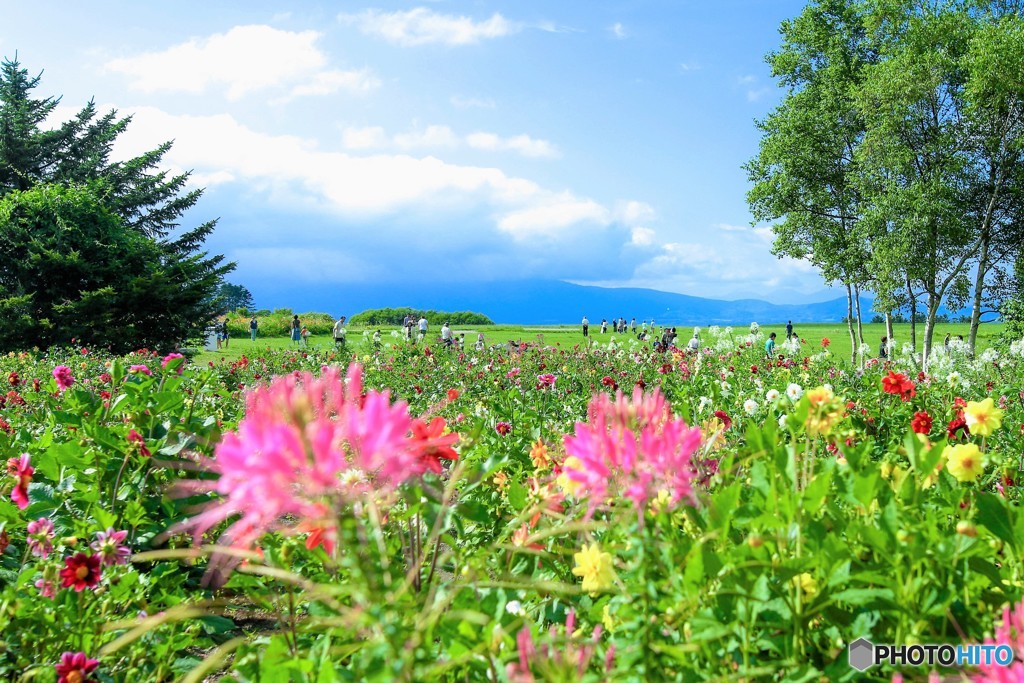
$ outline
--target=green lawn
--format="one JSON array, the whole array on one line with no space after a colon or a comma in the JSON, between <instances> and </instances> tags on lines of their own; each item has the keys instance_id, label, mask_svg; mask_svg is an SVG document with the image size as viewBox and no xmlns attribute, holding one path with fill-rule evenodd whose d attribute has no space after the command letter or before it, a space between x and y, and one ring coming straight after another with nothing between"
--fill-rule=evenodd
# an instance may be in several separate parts
<instances>
[{"instance_id":1,"label":"green lawn","mask_svg":"<svg viewBox=\"0 0 1024 683\"><path fill-rule=\"evenodd\" d=\"M478 331L484 331L487 346L511 340L533 342L569 347L585 342L580 326L528 326L495 325L491 326L457 326L452 329L457 334L465 331L468 349L472 349ZM804 341L804 355L820 352L822 338L830 339L829 351L841 359L849 359L851 348L846 325L841 323L794 324L794 329ZM243 354L254 356L268 349L276 350L292 348L300 351L305 349L284 336L274 337L261 337L254 343L247 337L231 339L227 349L199 353L195 360L201 363L222 359L237 360ZM370 336L374 329L349 327L347 351L362 354L371 351ZM978 347L982 351L993 344L1002 330L1002 324L988 323L979 330ZM969 325L965 323L938 324L936 331L936 343L940 344L946 333L968 337ZM865 324L864 338L875 353L885 330L884 324ZM308 349L327 349L333 347L333 339L325 334L309 338ZM600 333L600 326L590 325L590 343L606 343L618 335ZM910 324L894 325L894 335L899 345L910 341ZM775 331L781 339L785 339L785 323L774 325L761 325L763 335ZM383 344L404 343L402 337L392 337L392 328L381 328ZM693 327L677 329L680 344L684 344L692 335ZM433 345L438 345L435 340L440 331L439 326L432 326L428 335ZM746 326L733 328L738 338L744 337L747 331ZM922 343L924 326L918 324L918 346Z\"/></svg>"}]
</instances>

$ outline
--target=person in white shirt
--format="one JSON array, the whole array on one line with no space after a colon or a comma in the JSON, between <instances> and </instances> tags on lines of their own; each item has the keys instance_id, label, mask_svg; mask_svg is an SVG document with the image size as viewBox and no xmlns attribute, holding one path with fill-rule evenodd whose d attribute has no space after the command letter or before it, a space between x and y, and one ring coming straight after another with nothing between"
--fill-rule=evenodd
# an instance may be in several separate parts
<instances>
[{"instance_id":1,"label":"person in white shirt","mask_svg":"<svg viewBox=\"0 0 1024 683\"><path fill-rule=\"evenodd\" d=\"M426 317L421 317L418 322L419 334L419 339L421 340L425 339L428 325Z\"/></svg>"},{"instance_id":2,"label":"person in white shirt","mask_svg":"<svg viewBox=\"0 0 1024 683\"><path fill-rule=\"evenodd\" d=\"M687 345L688 350L692 353L696 354L699 350L700 345L698 333L695 332L693 336L689 341Z\"/></svg>"},{"instance_id":3,"label":"person in white shirt","mask_svg":"<svg viewBox=\"0 0 1024 683\"><path fill-rule=\"evenodd\" d=\"M333 330L333 336L336 345L344 345L346 337L346 332L345 328L346 316L341 316L334 325Z\"/></svg>"},{"instance_id":4,"label":"person in white shirt","mask_svg":"<svg viewBox=\"0 0 1024 683\"><path fill-rule=\"evenodd\" d=\"M447 322L445 322L441 329L441 335L442 343L448 346L452 345L452 332Z\"/></svg>"}]
</instances>

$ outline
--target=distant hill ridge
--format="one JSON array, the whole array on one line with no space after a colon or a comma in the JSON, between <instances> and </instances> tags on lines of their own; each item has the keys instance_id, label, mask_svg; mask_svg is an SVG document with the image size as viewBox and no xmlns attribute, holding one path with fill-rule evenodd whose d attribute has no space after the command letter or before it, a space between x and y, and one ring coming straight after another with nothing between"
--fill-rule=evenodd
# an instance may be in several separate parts
<instances>
[{"instance_id":1,"label":"distant hill ridge","mask_svg":"<svg viewBox=\"0 0 1024 683\"><path fill-rule=\"evenodd\" d=\"M428 280L422 283L353 284L327 283L311 286L307 283L263 282L249 284L258 308L325 311L333 315L351 315L368 309L406 307L422 309L474 311L486 315L499 324L578 324L585 314L593 324L599 324L602 318L636 318L638 322L654 319L659 325L747 325L751 322L776 323L791 320L799 322L840 322L847 315L847 300L843 297L822 302L801 304L776 304L754 299L727 301L640 288L610 288L579 285L558 281L521 281L454 283L432 282ZM861 307L866 321L871 319L871 300L861 297Z\"/></svg>"}]
</instances>

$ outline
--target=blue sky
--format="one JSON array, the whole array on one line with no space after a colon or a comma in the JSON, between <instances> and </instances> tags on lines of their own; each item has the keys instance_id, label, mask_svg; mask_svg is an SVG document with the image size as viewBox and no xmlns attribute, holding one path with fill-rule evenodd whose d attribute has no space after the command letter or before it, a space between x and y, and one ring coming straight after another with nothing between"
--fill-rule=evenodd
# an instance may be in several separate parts
<instances>
[{"instance_id":1,"label":"blue sky","mask_svg":"<svg viewBox=\"0 0 1024 683\"><path fill-rule=\"evenodd\" d=\"M175 170L189 170L206 194L188 220L221 219L209 246L239 263L233 279L259 295L273 281L343 288L348 283L430 279L456 282L540 278L610 286L636 286L717 298L760 298L782 304L837 297L806 264L772 257L768 227L750 225L743 163L757 151L758 134L752 123L778 104L782 94L770 77L763 55L778 46L780 21L798 15L804 3L791 0L508 1L159 3L121 2L53 2L45 13L29 3L2 2L0 55L17 57L31 73L45 72L37 95L63 95L60 118L66 119L90 98L135 118L117 149L121 156L137 154L171 138L176 144L165 160Z\"/></svg>"}]
</instances>

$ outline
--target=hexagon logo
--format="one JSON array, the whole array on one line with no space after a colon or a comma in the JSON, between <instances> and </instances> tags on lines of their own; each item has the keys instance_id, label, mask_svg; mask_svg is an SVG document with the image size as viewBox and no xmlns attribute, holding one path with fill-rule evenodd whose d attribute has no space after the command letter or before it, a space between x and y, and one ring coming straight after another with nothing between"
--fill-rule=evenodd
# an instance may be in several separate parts
<instances>
[{"instance_id":1,"label":"hexagon logo","mask_svg":"<svg viewBox=\"0 0 1024 683\"><path fill-rule=\"evenodd\" d=\"M865 638L859 638L850 644L848 651L848 661L850 666L855 669L862 672L875 665L874 648L873 644Z\"/></svg>"}]
</instances>

